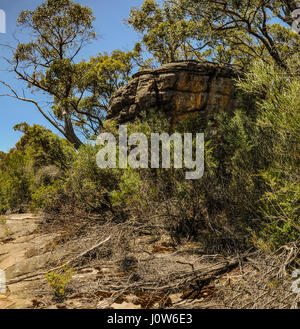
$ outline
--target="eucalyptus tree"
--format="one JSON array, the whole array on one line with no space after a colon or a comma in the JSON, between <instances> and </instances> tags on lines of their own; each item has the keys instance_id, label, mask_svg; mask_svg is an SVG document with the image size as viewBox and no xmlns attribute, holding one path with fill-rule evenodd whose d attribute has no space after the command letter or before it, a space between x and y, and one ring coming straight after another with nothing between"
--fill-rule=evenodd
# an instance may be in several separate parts
<instances>
[{"instance_id":1,"label":"eucalyptus tree","mask_svg":"<svg viewBox=\"0 0 300 329\"><path fill-rule=\"evenodd\" d=\"M13 97L19 100L32 103L43 116L69 141L78 149L84 137L90 138L98 134L102 126L102 121L105 116L111 94L124 83L128 81L133 65L133 58L139 58L137 52L128 52L115 51L111 54L100 54L88 61L77 61L78 56L83 47L95 39L96 35L93 29L94 18L91 9L69 0L48 0L33 10L26 10L21 12L17 20L19 27L30 35L30 40L24 43L19 42L13 54L13 58L8 60L11 71L15 73L17 78L25 83L34 97L30 98L4 81L0 82L9 89L9 93L1 95ZM42 105L41 100L47 100L47 106Z\"/></svg>"},{"instance_id":2,"label":"eucalyptus tree","mask_svg":"<svg viewBox=\"0 0 300 329\"><path fill-rule=\"evenodd\" d=\"M299 47L300 36L291 29L294 20L292 14L300 5L298 1L290 0L230 0L226 1L222 0L166 0L180 11L185 13L187 19L193 22L201 22L202 30L206 30L206 40L210 47L210 57L228 63L235 62L243 67L247 66L253 59L259 58L268 63L273 61L280 67L287 68L287 61L290 57L299 55L300 48ZM195 39L203 41L203 31L199 31L198 35L195 33Z\"/></svg>"},{"instance_id":3,"label":"eucalyptus tree","mask_svg":"<svg viewBox=\"0 0 300 329\"><path fill-rule=\"evenodd\" d=\"M142 34L142 44L137 43L135 48L141 50L143 45L146 51L150 53L160 64L166 63L182 59L192 59L200 55L199 50L205 48L205 44L197 49L192 45L195 32L199 30L199 23L185 20L185 13L179 8L165 1L162 5L154 0L145 0L140 9L133 7L130 12L129 18L126 20L127 24Z\"/></svg>"},{"instance_id":4,"label":"eucalyptus tree","mask_svg":"<svg viewBox=\"0 0 300 329\"><path fill-rule=\"evenodd\" d=\"M281 67L287 68L286 61L292 56L299 54L300 36L291 29L293 22L292 12L297 8L297 1L289 0L166 0L161 3L151 0L145 0L140 9L132 8L127 23L142 34L142 43L148 51L161 63L175 61L179 59L204 59L226 64L235 64L243 68L247 68L252 60L259 58L267 63L274 62Z\"/></svg>"},{"instance_id":5,"label":"eucalyptus tree","mask_svg":"<svg viewBox=\"0 0 300 329\"><path fill-rule=\"evenodd\" d=\"M93 40L96 36L92 26L94 18L90 9L68 0L49 0L32 10L26 10L21 12L17 20L18 25L23 32L28 31L29 41L24 43L19 42L11 60L8 60L11 69L19 80L25 83L35 97L31 99L4 81L0 81L11 91L3 96L13 97L23 101L32 103L45 118L67 139L77 148L82 144L74 125L81 113L80 102L86 91L83 83L85 71L82 66L75 63L76 57L84 46ZM41 105L41 93L50 97L48 109ZM91 112L87 111L85 115L88 120L100 120Z\"/></svg>"}]
</instances>

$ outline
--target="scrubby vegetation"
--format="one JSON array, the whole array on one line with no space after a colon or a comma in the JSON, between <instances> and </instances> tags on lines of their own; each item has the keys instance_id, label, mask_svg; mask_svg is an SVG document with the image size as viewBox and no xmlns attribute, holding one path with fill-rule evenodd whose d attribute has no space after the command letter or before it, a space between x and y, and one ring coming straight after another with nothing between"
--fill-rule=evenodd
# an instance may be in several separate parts
<instances>
[{"instance_id":1,"label":"scrubby vegetation","mask_svg":"<svg viewBox=\"0 0 300 329\"><path fill-rule=\"evenodd\" d=\"M71 280L74 272L72 268L65 266L61 271L61 273L56 272L52 271L46 274L46 278L50 286L53 290L57 298L58 297L63 297L65 294L66 287L67 285Z\"/></svg>"},{"instance_id":2,"label":"scrubby vegetation","mask_svg":"<svg viewBox=\"0 0 300 329\"><path fill-rule=\"evenodd\" d=\"M185 120L175 128L180 132L195 132L204 131L206 140L205 155L205 174L201 180L185 180L184 169L99 169L96 163L96 154L100 147L93 144L82 145L76 152L70 143L37 125L31 127L26 124L16 126L24 135L13 150L1 156L1 211L17 211L24 207L49 211L62 211L66 205L90 212L103 213L108 211L113 218L136 216L142 221L151 221L152 216L159 216L177 243L182 238L192 238L214 247L246 247L252 244L262 244L272 249L299 238L299 144L300 86L299 75L291 76L276 65L266 65L259 60L239 83L241 97L255 99L250 107L247 103L232 115L227 113L218 114L208 123L195 118ZM153 115L147 120L129 124L129 133L144 132L150 137L150 132L163 132L171 129L167 118ZM104 130L117 134L116 126L111 122L104 125ZM298 60L290 61L290 70L296 72Z\"/></svg>"}]
</instances>

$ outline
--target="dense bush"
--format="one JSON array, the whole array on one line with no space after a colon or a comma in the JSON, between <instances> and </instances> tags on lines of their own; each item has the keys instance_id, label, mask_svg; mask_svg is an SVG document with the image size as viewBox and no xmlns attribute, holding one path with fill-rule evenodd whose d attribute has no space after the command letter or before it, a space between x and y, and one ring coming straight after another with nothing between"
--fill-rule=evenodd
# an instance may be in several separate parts
<instances>
[{"instance_id":1,"label":"dense bush","mask_svg":"<svg viewBox=\"0 0 300 329\"><path fill-rule=\"evenodd\" d=\"M274 66L267 66L261 62L256 63L246 80L240 82L240 86L246 93L257 96L257 103L258 111L256 120L250 140L254 146L252 153L257 154L263 164L256 173L262 178L265 185L264 194L258 201L260 222L262 227L261 237L271 246L275 247L291 241L298 241L300 234L300 135L299 125L300 121L300 94L299 59L291 59L289 65L290 74Z\"/></svg>"},{"instance_id":2,"label":"dense bush","mask_svg":"<svg viewBox=\"0 0 300 329\"><path fill-rule=\"evenodd\" d=\"M202 241L207 245L223 248L227 246L248 246L254 243L262 244L269 248L274 248L299 238L300 175L299 171L300 151L299 125L300 119L300 87L299 74L292 75L274 65L267 66L261 62L256 62L249 73L237 83L240 88L241 106L234 114L220 113L208 122L204 122L200 115L184 121L176 126L178 132L205 132L206 143L205 152L205 174L201 180L187 181L184 176L185 169L127 170L123 173L117 190L111 193L113 203L120 205L134 216L147 219L156 217L168 227L172 236L178 241L182 237L192 237ZM168 120L152 116L152 119L131 125L129 129L133 132L137 131L147 133L169 131ZM297 64L290 61L290 72L296 72Z\"/></svg>"},{"instance_id":3,"label":"dense bush","mask_svg":"<svg viewBox=\"0 0 300 329\"><path fill-rule=\"evenodd\" d=\"M52 187L56 180L62 177L67 168L69 167L75 153L72 146L63 139L55 135L50 131L38 125L34 125L31 127L25 123L16 125L14 129L20 131L24 134L20 140L12 150L6 154L2 152L0 162L0 210L2 213L6 211L17 211L24 210L30 206L35 197L35 194L49 186Z\"/></svg>"},{"instance_id":4,"label":"dense bush","mask_svg":"<svg viewBox=\"0 0 300 329\"><path fill-rule=\"evenodd\" d=\"M247 75L237 83L240 89L241 106L234 114L218 113L208 122L199 114L181 121L176 127L177 132L205 132L205 174L200 180L185 180L185 169L99 169L96 163L96 155L100 147L93 144L85 144L77 151L67 142L41 127L22 124L15 127L24 133L19 143L7 154L0 154L0 212L21 210L24 205L48 211L62 211L66 205L87 212L103 213L109 211L111 218L135 218L136 220L162 224L170 233L174 241L179 243L182 238L192 238L216 249L239 247L248 247L254 243L274 248L299 238L300 190L300 138L299 134L300 110L300 83L299 74L291 74L280 68L257 61ZM128 125L128 133L143 132L150 138L151 132L171 132L171 122L161 114L155 113ZM102 131L117 133L116 123L106 122ZM298 62L290 60L290 72L296 72Z\"/></svg>"},{"instance_id":5,"label":"dense bush","mask_svg":"<svg viewBox=\"0 0 300 329\"><path fill-rule=\"evenodd\" d=\"M14 211L18 211L25 203L29 202L30 198L30 184L33 177L31 173L32 171L30 164L30 160L28 154L24 153L14 149L7 154L2 154L1 158L0 175L0 210L2 213L10 209Z\"/></svg>"}]
</instances>

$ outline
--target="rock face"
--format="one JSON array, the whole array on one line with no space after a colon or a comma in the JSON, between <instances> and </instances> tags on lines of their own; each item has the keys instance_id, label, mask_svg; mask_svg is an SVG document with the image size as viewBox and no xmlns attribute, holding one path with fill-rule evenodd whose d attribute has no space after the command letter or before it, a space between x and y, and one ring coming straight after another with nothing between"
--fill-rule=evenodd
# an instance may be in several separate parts
<instances>
[{"instance_id":1,"label":"rock face","mask_svg":"<svg viewBox=\"0 0 300 329\"><path fill-rule=\"evenodd\" d=\"M202 112L206 117L210 117L213 112L220 111L231 111L237 106L236 89L234 85L234 80L239 74L230 67L221 67L217 64L206 62L186 61L167 64L155 70L145 70L134 75L132 80L128 84L117 91L112 98L107 116L107 119L114 119L119 123L123 123L137 118L142 111L153 109L166 112L175 122L181 118L189 114Z\"/></svg>"}]
</instances>

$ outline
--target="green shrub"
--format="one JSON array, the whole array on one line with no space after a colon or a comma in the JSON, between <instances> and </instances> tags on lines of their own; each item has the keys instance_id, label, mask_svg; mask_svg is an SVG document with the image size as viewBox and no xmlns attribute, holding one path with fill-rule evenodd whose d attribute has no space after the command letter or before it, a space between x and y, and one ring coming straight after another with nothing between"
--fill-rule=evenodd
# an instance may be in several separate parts
<instances>
[{"instance_id":1,"label":"green shrub","mask_svg":"<svg viewBox=\"0 0 300 329\"><path fill-rule=\"evenodd\" d=\"M67 266L64 266L60 272L52 271L46 274L45 276L47 281L57 297L61 297L65 295L66 290L66 286L71 280L74 273L74 269Z\"/></svg>"},{"instance_id":2,"label":"green shrub","mask_svg":"<svg viewBox=\"0 0 300 329\"><path fill-rule=\"evenodd\" d=\"M54 189L57 184L56 181L65 177L66 170L71 166L75 152L72 145L63 139L57 136L50 131L40 126L36 125L30 126L25 123L16 126L15 129L20 131L24 134L18 143L7 154L2 153L0 159L0 212L25 210L25 208L30 206L34 208L43 207L48 202L48 196L51 191L55 193ZM42 198L43 193L45 196L43 201ZM47 190L49 193L44 194Z\"/></svg>"},{"instance_id":3,"label":"green shrub","mask_svg":"<svg viewBox=\"0 0 300 329\"><path fill-rule=\"evenodd\" d=\"M19 211L26 204L30 201L30 186L32 181L33 175L32 167L30 162L30 158L28 153L24 153L17 150L13 149L6 155L1 159L0 176L0 212L3 213L9 210L14 211Z\"/></svg>"},{"instance_id":4,"label":"green shrub","mask_svg":"<svg viewBox=\"0 0 300 329\"><path fill-rule=\"evenodd\" d=\"M99 147L91 145L83 145L79 150L74 161L69 169L67 179L65 185L66 192L70 198L74 201L77 206L88 211L102 212L103 208L105 210L111 209L111 205L109 197L109 193L117 187L119 178L118 170L109 169L101 169L97 166L96 157Z\"/></svg>"},{"instance_id":5,"label":"green shrub","mask_svg":"<svg viewBox=\"0 0 300 329\"><path fill-rule=\"evenodd\" d=\"M300 116L300 96L299 59L291 59L289 66L290 73L275 66L267 66L261 62L257 62L247 76L239 85L245 92L257 98L257 106L258 110L253 132L248 138L255 147L254 150L259 160L256 165L256 170L252 172L264 182L258 188L265 193L257 200L258 210L258 216L260 220L260 232L258 236L274 248L281 246L286 243L299 240L300 216L299 208L300 204L300 132L299 128Z\"/></svg>"}]
</instances>

